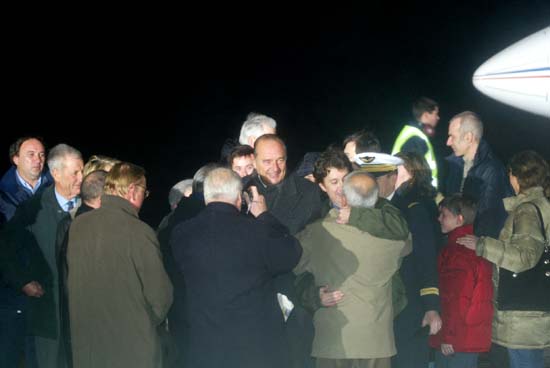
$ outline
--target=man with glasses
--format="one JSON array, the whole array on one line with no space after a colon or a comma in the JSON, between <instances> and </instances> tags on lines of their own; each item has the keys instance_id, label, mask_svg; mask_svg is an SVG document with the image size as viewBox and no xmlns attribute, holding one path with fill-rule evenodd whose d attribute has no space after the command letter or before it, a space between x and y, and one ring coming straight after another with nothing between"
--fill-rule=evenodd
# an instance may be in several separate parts
<instances>
[{"instance_id":1,"label":"man with glasses","mask_svg":"<svg viewBox=\"0 0 550 368\"><path fill-rule=\"evenodd\" d=\"M67 255L69 313L74 367L161 367L160 339L157 328L164 320L172 301L172 285L163 267L158 241L153 229L139 219L138 214L144 200L149 195L144 169L130 163L121 162L115 165L107 175L100 208L76 218L70 227Z\"/></svg>"}]
</instances>

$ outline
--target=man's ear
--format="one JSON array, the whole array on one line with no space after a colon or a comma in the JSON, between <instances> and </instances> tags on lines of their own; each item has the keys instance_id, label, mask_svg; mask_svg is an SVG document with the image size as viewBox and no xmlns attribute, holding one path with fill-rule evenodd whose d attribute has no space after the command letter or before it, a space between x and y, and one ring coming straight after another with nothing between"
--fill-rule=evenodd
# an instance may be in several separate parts
<instances>
[{"instance_id":1,"label":"man's ear","mask_svg":"<svg viewBox=\"0 0 550 368\"><path fill-rule=\"evenodd\" d=\"M19 155L14 155L12 159L14 164L17 166L19 165Z\"/></svg>"},{"instance_id":2,"label":"man's ear","mask_svg":"<svg viewBox=\"0 0 550 368\"><path fill-rule=\"evenodd\" d=\"M321 189L326 193L327 192L326 188L322 182L318 184Z\"/></svg>"},{"instance_id":3,"label":"man's ear","mask_svg":"<svg viewBox=\"0 0 550 368\"><path fill-rule=\"evenodd\" d=\"M464 216L462 214L458 214L460 215L457 215L457 219L460 225L460 226L464 225Z\"/></svg>"}]
</instances>

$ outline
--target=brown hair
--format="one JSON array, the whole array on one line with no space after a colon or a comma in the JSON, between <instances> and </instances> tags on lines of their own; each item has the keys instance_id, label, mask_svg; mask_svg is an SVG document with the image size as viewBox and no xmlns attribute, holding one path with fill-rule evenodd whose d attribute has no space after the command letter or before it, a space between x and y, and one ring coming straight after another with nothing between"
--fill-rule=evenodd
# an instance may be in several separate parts
<instances>
[{"instance_id":1,"label":"brown hair","mask_svg":"<svg viewBox=\"0 0 550 368\"><path fill-rule=\"evenodd\" d=\"M400 152L394 155L404 160L404 166L411 176L410 183L410 188L417 188L419 195L428 197L435 198L436 192L435 188L431 185L432 177L432 172L425 158L421 155L415 152Z\"/></svg>"},{"instance_id":2,"label":"brown hair","mask_svg":"<svg viewBox=\"0 0 550 368\"><path fill-rule=\"evenodd\" d=\"M511 159L508 165L508 171L517 178L521 192L533 187L540 186L544 188L546 197L550 197L550 172L548 163L537 153L531 150L527 150L515 154Z\"/></svg>"}]
</instances>

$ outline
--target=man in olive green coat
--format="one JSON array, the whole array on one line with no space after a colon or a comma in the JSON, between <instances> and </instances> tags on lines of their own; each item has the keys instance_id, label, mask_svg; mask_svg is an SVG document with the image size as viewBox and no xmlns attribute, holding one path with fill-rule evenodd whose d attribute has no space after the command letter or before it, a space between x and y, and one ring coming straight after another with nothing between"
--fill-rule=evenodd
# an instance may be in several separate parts
<instances>
[{"instance_id":1,"label":"man in olive green coat","mask_svg":"<svg viewBox=\"0 0 550 368\"><path fill-rule=\"evenodd\" d=\"M330 285L344 293L344 298L335 308L323 308L317 311L314 318L315 328L312 356L317 357L317 367L337 367L342 360L353 360L356 367L390 367L390 357L396 353L393 332L393 313L391 285L392 276L398 269L402 258L411 251L410 243L400 240L389 240L376 237L351 226L337 223L337 211L333 209L326 218L310 225L302 232L297 235L303 247L303 254L299 264L295 269L296 273L310 271L320 283ZM345 177L344 192L347 202L352 206L373 208L378 198L378 188L375 180L366 173L354 172Z\"/></svg>"},{"instance_id":2,"label":"man in olive green coat","mask_svg":"<svg viewBox=\"0 0 550 368\"><path fill-rule=\"evenodd\" d=\"M68 291L71 337L74 367L82 368L111 367L154 368L162 365L160 340L157 329L163 321L172 302L172 286L164 269L156 236L153 230L138 218L138 212L144 200L148 195L144 169L128 163L118 163L111 170L106 178L105 191L100 208L77 217L70 227L67 255L68 271Z\"/></svg>"}]
</instances>

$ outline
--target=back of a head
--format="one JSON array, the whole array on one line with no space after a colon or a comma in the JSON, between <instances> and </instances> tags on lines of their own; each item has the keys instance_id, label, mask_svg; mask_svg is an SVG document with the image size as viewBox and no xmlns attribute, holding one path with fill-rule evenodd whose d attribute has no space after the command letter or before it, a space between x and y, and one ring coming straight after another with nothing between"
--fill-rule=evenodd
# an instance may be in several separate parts
<instances>
[{"instance_id":1,"label":"back of a head","mask_svg":"<svg viewBox=\"0 0 550 368\"><path fill-rule=\"evenodd\" d=\"M451 212L454 216L463 215L464 226L465 225L473 224L476 216L477 210L477 204L474 199L459 193L447 197L443 199L439 205L440 208L445 208Z\"/></svg>"},{"instance_id":2,"label":"back of a head","mask_svg":"<svg viewBox=\"0 0 550 368\"><path fill-rule=\"evenodd\" d=\"M235 204L237 201L242 191L242 182L240 177L230 169L226 168L217 168L210 171L206 177L204 183L204 195L205 203L215 202L217 201Z\"/></svg>"},{"instance_id":3,"label":"back of a head","mask_svg":"<svg viewBox=\"0 0 550 368\"><path fill-rule=\"evenodd\" d=\"M202 193L203 193L203 185L206 177L209 173L211 171L221 166L217 163L208 163L197 170L193 177L192 192L197 194Z\"/></svg>"},{"instance_id":4,"label":"back of a head","mask_svg":"<svg viewBox=\"0 0 550 368\"><path fill-rule=\"evenodd\" d=\"M128 192L129 186L138 182L144 178L146 173L142 167L126 162L119 162L113 166L106 176L104 191L107 194L113 195L121 197L125 197Z\"/></svg>"},{"instance_id":5,"label":"back of a head","mask_svg":"<svg viewBox=\"0 0 550 368\"><path fill-rule=\"evenodd\" d=\"M255 137L257 138L265 133L264 126L271 128L275 130L277 125L275 120L268 116L256 113L250 113L247 117L246 121L242 125L239 138L239 143L242 145L248 145L248 137Z\"/></svg>"},{"instance_id":6,"label":"back of a head","mask_svg":"<svg viewBox=\"0 0 550 368\"><path fill-rule=\"evenodd\" d=\"M169 204L173 209L180 202L182 198L188 190L192 190L193 179L186 179L177 183L170 189L168 197Z\"/></svg>"},{"instance_id":7,"label":"back of a head","mask_svg":"<svg viewBox=\"0 0 550 368\"><path fill-rule=\"evenodd\" d=\"M465 111L454 116L451 120L459 119L460 123L460 130L461 136L469 132L471 132L473 136L476 141L480 141L483 136L483 123L480 117L476 113L469 111Z\"/></svg>"},{"instance_id":8,"label":"back of a head","mask_svg":"<svg viewBox=\"0 0 550 368\"><path fill-rule=\"evenodd\" d=\"M355 171L345 176L343 187L344 194L349 205L353 207L372 208L374 207L378 199L379 190L376 180L368 173L359 171Z\"/></svg>"},{"instance_id":9,"label":"back of a head","mask_svg":"<svg viewBox=\"0 0 550 368\"><path fill-rule=\"evenodd\" d=\"M107 171L103 170L97 170L91 172L85 176L82 182L80 195L82 200L86 203L94 200L98 198L103 194L104 190L105 180L106 182Z\"/></svg>"},{"instance_id":10,"label":"back of a head","mask_svg":"<svg viewBox=\"0 0 550 368\"><path fill-rule=\"evenodd\" d=\"M345 170L349 172L353 171L352 165L345 153L341 149L334 147L330 147L322 153L316 161L313 170L313 175L317 183L322 183L324 179L328 174L330 169L334 168L338 170Z\"/></svg>"},{"instance_id":11,"label":"back of a head","mask_svg":"<svg viewBox=\"0 0 550 368\"><path fill-rule=\"evenodd\" d=\"M437 102L429 98L425 97L421 97L412 103L412 113L416 121L420 121L421 117L425 112L432 113L438 106Z\"/></svg>"},{"instance_id":12,"label":"back of a head","mask_svg":"<svg viewBox=\"0 0 550 368\"><path fill-rule=\"evenodd\" d=\"M376 135L373 132L365 130L361 130L350 135L344 139L343 145L344 149L348 143L353 142L355 143L355 151L357 154L365 152L381 152L381 147L380 142Z\"/></svg>"},{"instance_id":13,"label":"back of a head","mask_svg":"<svg viewBox=\"0 0 550 368\"><path fill-rule=\"evenodd\" d=\"M85 176L94 171L99 170L103 170L108 172L116 163L120 162L120 160L106 156L100 155L92 155L89 159L84 166L83 171L83 175Z\"/></svg>"},{"instance_id":14,"label":"back of a head","mask_svg":"<svg viewBox=\"0 0 550 368\"><path fill-rule=\"evenodd\" d=\"M544 188L546 197L550 197L550 170L548 162L536 152L531 150L527 150L515 154L510 160L507 171L517 178L520 189L522 191L539 186Z\"/></svg>"},{"instance_id":15,"label":"back of a head","mask_svg":"<svg viewBox=\"0 0 550 368\"><path fill-rule=\"evenodd\" d=\"M50 171L56 170L60 170L63 168L64 162L65 157L70 156L82 159L81 153L76 149L64 143L60 143L52 148L48 154L47 163Z\"/></svg>"}]
</instances>

